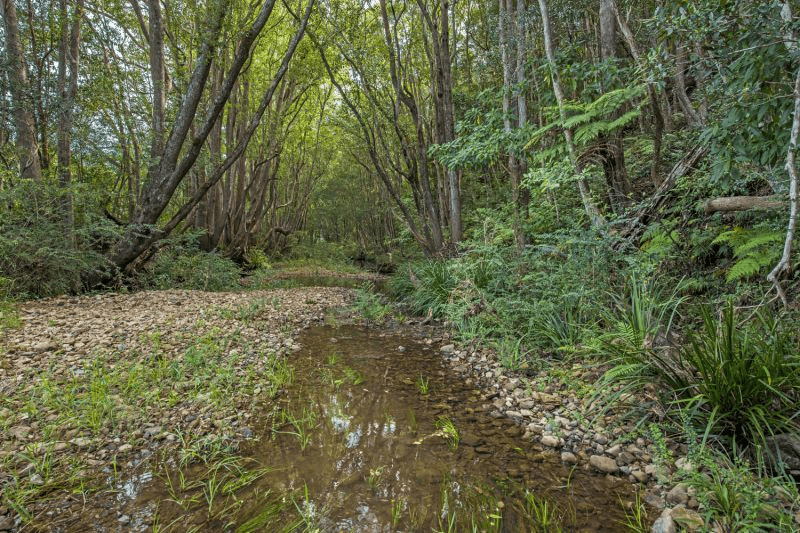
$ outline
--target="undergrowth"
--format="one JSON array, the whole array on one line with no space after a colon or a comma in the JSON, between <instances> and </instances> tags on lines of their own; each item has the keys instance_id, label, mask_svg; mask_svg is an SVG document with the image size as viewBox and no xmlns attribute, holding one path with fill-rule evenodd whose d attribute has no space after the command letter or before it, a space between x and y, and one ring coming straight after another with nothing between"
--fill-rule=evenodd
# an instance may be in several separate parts
<instances>
[{"instance_id":1,"label":"undergrowth","mask_svg":"<svg viewBox=\"0 0 800 533\"><path fill-rule=\"evenodd\" d=\"M752 231L728 228L712 221L712 228L699 229L698 218L680 224L653 225L644 236L642 249L631 248L609 236L587 230L557 231L536 234L532 243L520 250L507 240L496 241L494 236L504 232L478 233L464 245L460 255L447 260L427 260L402 265L388 285L392 294L413 313L438 318L451 326L460 341L492 348L503 365L512 370L547 369L555 374L577 362L606 370L588 395L600 414L623 413L642 427L654 420L678 429L672 433L677 440L702 442L707 452L700 458L703 475L691 480L708 495L704 505L706 524L715 522L733 530L785 529L791 522L792 499L775 495L792 490L781 458L772 453L771 439L777 435L796 435L800 429L800 341L796 335L798 318L765 302L763 281L754 278L776 257L771 245L778 241L771 220ZM686 255L701 268L689 268ZM748 222L745 216L736 216L739 224Z\"/></svg>"}]
</instances>

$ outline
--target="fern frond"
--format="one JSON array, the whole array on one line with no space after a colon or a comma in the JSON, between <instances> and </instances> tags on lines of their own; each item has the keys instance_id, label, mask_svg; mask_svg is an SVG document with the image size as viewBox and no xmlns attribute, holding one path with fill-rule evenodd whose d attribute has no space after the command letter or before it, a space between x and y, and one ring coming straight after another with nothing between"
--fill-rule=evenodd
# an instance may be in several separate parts
<instances>
[{"instance_id":1,"label":"fern frond","mask_svg":"<svg viewBox=\"0 0 800 533\"><path fill-rule=\"evenodd\" d=\"M746 255L751 251L765 244L774 243L782 243L785 237L783 232L771 231L766 233L755 232L748 240L739 246L736 247L734 252L735 256L740 257Z\"/></svg>"},{"instance_id":2,"label":"fern frond","mask_svg":"<svg viewBox=\"0 0 800 533\"><path fill-rule=\"evenodd\" d=\"M572 116L566 119L563 123L563 127L566 129L570 129L578 125L586 123L593 119L596 115L585 113L581 114Z\"/></svg>"},{"instance_id":3,"label":"fern frond","mask_svg":"<svg viewBox=\"0 0 800 533\"><path fill-rule=\"evenodd\" d=\"M585 110L596 115L607 114L615 111L625 103L645 95L647 89L645 84L639 84L619 88L605 93L589 104Z\"/></svg>"},{"instance_id":4,"label":"fern frond","mask_svg":"<svg viewBox=\"0 0 800 533\"><path fill-rule=\"evenodd\" d=\"M604 375L604 379L611 382L615 382L625 378L629 378L638 374L644 374L646 369L642 363L630 363L624 364L617 365L609 369Z\"/></svg>"},{"instance_id":5,"label":"fern frond","mask_svg":"<svg viewBox=\"0 0 800 533\"><path fill-rule=\"evenodd\" d=\"M584 127L576 130L574 137L575 142L579 144L586 144L596 138L600 135L609 132L609 122L604 120L598 120L588 124Z\"/></svg>"},{"instance_id":6,"label":"fern frond","mask_svg":"<svg viewBox=\"0 0 800 533\"><path fill-rule=\"evenodd\" d=\"M731 268L726 278L728 282L752 276L756 274L761 270L762 266L757 259L748 256L734 264Z\"/></svg>"},{"instance_id":7,"label":"fern frond","mask_svg":"<svg viewBox=\"0 0 800 533\"><path fill-rule=\"evenodd\" d=\"M743 228L739 227L736 227L731 230L726 231L719 234L716 238L712 240L711 244L731 243L736 240L743 233Z\"/></svg>"},{"instance_id":8,"label":"fern frond","mask_svg":"<svg viewBox=\"0 0 800 533\"><path fill-rule=\"evenodd\" d=\"M609 124L608 129L609 132L623 127L627 125L636 119L641 115L641 107L637 107L624 114Z\"/></svg>"}]
</instances>

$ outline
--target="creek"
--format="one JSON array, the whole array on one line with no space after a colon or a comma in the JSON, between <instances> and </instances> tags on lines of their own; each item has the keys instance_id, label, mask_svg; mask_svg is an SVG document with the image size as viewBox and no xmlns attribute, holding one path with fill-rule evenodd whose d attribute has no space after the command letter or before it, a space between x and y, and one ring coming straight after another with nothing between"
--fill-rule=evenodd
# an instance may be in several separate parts
<instances>
[{"instance_id":1,"label":"creek","mask_svg":"<svg viewBox=\"0 0 800 533\"><path fill-rule=\"evenodd\" d=\"M264 404L263 416L249 425L254 435L238 451L261 470L236 493L236 519L221 506L212 514L202 505L182 505L162 480L148 483L139 493L135 507L158 500L158 523L182 530L215 531L278 531L277 523L285 530L338 532L431 531L624 531L624 507L633 497L629 483L562 464L558 456L522 439L522 428L508 419L490 415L490 403L482 392L456 376L442 359L437 344L411 328L388 331L358 326L320 327L308 328L298 340L302 348L289 357L293 373ZM205 496L210 489L207 483L202 491ZM191 471L179 475L191 477Z\"/></svg>"}]
</instances>

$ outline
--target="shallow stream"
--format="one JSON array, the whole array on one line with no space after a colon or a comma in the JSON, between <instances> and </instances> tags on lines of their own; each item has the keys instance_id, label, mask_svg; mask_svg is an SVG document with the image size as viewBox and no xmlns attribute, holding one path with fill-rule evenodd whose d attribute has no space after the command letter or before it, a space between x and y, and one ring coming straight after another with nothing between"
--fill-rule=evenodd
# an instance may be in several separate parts
<instances>
[{"instance_id":1,"label":"shallow stream","mask_svg":"<svg viewBox=\"0 0 800 533\"><path fill-rule=\"evenodd\" d=\"M490 404L480 392L450 371L441 358L437 344L413 332L383 332L364 327L346 326L338 328L316 327L305 331L298 340L303 348L289 358L294 377L279 388L262 418L250 424L253 435L238 451L263 473L236 492L236 519L222 508L210 513L200 505L179 505L162 480L150 484L139 496L139 503L159 501L158 522L185 530L193 525L200 531L275 531L273 514L283 513L287 532L296 524L300 530L377 532L388 531L624 531L624 505L632 499L631 484L561 464L559 457L522 438L522 428L508 419L489 416Z\"/></svg>"}]
</instances>

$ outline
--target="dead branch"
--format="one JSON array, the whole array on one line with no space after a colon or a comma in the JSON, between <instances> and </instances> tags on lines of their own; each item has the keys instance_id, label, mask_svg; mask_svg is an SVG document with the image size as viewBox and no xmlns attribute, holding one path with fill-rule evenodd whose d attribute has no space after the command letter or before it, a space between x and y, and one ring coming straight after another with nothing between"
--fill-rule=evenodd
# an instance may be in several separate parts
<instances>
[{"instance_id":1,"label":"dead branch","mask_svg":"<svg viewBox=\"0 0 800 533\"><path fill-rule=\"evenodd\" d=\"M638 210L633 213L627 226L620 234L623 243L634 243L640 238L650 220L658 212L676 184L678 179L691 173L708 152L708 148L697 144L679 161L673 167L661 185L652 196L649 201L645 202Z\"/></svg>"}]
</instances>

